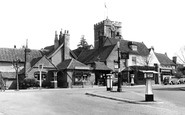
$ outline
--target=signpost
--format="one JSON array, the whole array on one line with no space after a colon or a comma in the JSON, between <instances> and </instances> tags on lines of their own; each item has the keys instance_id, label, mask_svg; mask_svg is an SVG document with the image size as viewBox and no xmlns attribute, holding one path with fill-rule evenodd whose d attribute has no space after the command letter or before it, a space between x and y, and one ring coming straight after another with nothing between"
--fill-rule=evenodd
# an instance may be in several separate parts
<instances>
[{"instance_id":1,"label":"signpost","mask_svg":"<svg viewBox=\"0 0 185 115\"><path fill-rule=\"evenodd\" d=\"M17 87L17 91L19 91L19 84L18 71L19 67L20 59L17 58L16 60L13 60L13 67L15 68L16 72L16 77Z\"/></svg>"},{"instance_id":2,"label":"signpost","mask_svg":"<svg viewBox=\"0 0 185 115\"><path fill-rule=\"evenodd\" d=\"M40 90L42 86L42 73L43 65L41 63L38 67L40 75L39 74L40 81L39 79L40 83Z\"/></svg>"}]
</instances>

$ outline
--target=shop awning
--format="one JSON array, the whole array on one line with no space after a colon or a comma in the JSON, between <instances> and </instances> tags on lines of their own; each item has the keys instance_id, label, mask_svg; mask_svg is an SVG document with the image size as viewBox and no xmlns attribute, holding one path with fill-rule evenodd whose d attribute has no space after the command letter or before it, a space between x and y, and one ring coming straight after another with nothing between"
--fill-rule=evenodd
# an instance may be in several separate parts
<instances>
[{"instance_id":1,"label":"shop awning","mask_svg":"<svg viewBox=\"0 0 185 115\"><path fill-rule=\"evenodd\" d=\"M139 70L140 72L147 73L153 73L157 74L159 72L149 70L149 71L144 70L146 71L143 70Z\"/></svg>"}]
</instances>

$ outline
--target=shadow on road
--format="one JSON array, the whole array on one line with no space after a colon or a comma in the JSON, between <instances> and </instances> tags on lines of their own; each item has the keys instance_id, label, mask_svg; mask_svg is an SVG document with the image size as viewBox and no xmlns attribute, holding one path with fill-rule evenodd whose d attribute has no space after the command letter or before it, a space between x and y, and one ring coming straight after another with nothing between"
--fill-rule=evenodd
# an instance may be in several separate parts
<instances>
[{"instance_id":1,"label":"shadow on road","mask_svg":"<svg viewBox=\"0 0 185 115\"><path fill-rule=\"evenodd\" d=\"M152 90L157 90L170 91L185 91L185 87L171 87L167 88L158 88Z\"/></svg>"}]
</instances>

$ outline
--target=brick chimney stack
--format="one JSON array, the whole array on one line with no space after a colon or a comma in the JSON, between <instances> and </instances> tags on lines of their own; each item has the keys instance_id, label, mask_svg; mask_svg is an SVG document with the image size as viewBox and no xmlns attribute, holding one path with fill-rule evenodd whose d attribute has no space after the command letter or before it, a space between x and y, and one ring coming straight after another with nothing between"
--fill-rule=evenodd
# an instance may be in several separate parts
<instances>
[{"instance_id":1,"label":"brick chimney stack","mask_svg":"<svg viewBox=\"0 0 185 115\"><path fill-rule=\"evenodd\" d=\"M64 53L63 58L64 60L72 58L70 56L70 51L69 47L70 47L69 41L70 39L70 35L68 30L65 30L64 34L63 35L63 40L64 46L63 55Z\"/></svg>"},{"instance_id":2,"label":"brick chimney stack","mask_svg":"<svg viewBox=\"0 0 185 115\"><path fill-rule=\"evenodd\" d=\"M176 65L177 63L177 57L175 55L172 60Z\"/></svg>"},{"instance_id":3,"label":"brick chimney stack","mask_svg":"<svg viewBox=\"0 0 185 115\"><path fill-rule=\"evenodd\" d=\"M58 38L57 31L55 31L55 35L54 44L54 49L57 49L59 46L59 42Z\"/></svg>"},{"instance_id":4,"label":"brick chimney stack","mask_svg":"<svg viewBox=\"0 0 185 115\"><path fill-rule=\"evenodd\" d=\"M61 29L59 37L59 45L61 45L64 41L62 30L63 29Z\"/></svg>"}]
</instances>

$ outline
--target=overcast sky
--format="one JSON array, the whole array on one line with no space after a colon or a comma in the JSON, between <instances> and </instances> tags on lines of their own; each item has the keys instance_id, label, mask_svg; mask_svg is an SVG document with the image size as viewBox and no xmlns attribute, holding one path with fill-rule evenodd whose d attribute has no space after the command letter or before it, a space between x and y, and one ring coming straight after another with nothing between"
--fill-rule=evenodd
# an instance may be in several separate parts
<instances>
[{"instance_id":1,"label":"overcast sky","mask_svg":"<svg viewBox=\"0 0 185 115\"><path fill-rule=\"evenodd\" d=\"M105 19L106 11L104 6L105 2L108 9L108 18L113 21L118 21L122 22L122 34L124 39L129 40L140 42L144 42L148 47L154 46L156 52L161 53L167 53L170 58L178 52L181 47L185 45L185 0L0 0L0 47L13 48L14 44L19 48L25 45L27 38L29 43L29 48L34 49L40 49L50 45L54 45L54 37L55 31L65 30L69 30L71 36L70 41L70 48L75 49L80 40L81 35L85 35L86 40L90 44L94 44L94 24L101 21Z\"/></svg>"}]
</instances>

